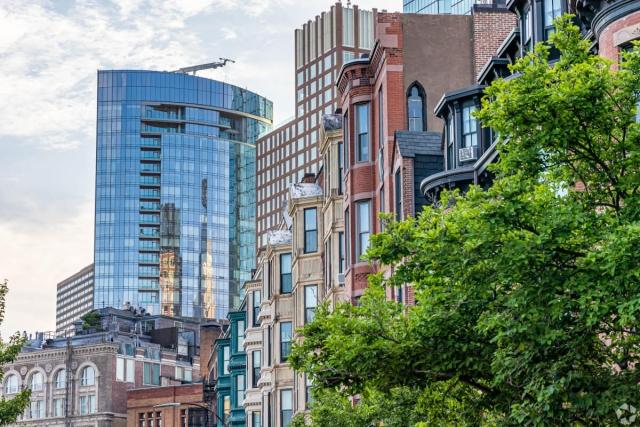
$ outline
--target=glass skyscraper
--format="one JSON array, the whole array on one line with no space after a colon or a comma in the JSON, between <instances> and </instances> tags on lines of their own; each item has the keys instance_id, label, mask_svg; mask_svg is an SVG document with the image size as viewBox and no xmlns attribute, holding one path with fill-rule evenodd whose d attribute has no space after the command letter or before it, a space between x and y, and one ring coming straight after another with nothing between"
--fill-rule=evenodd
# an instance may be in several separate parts
<instances>
[{"instance_id":1,"label":"glass skyscraper","mask_svg":"<svg viewBox=\"0 0 640 427\"><path fill-rule=\"evenodd\" d=\"M255 261L255 143L258 136L270 130L272 125L272 102L259 95L225 83L181 73L126 71L98 71L97 146L95 225L95 252L94 307L122 307L126 302L155 314L195 317L222 318L240 303L240 285L250 277Z\"/></svg>"},{"instance_id":2,"label":"glass skyscraper","mask_svg":"<svg viewBox=\"0 0 640 427\"><path fill-rule=\"evenodd\" d=\"M474 4L489 3L493 3L494 0L403 0L403 13L409 13L432 14L446 14L463 15L471 13L471 9Z\"/></svg>"}]
</instances>

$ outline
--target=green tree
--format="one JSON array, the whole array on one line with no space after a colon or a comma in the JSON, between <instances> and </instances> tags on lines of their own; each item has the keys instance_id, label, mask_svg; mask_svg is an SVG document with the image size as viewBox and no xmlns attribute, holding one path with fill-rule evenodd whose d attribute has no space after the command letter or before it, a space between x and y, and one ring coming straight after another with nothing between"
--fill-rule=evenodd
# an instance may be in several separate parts
<instances>
[{"instance_id":1,"label":"green tree","mask_svg":"<svg viewBox=\"0 0 640 427\"><path fill-rule=\"evenodd\" d=\"M15 422L19 415L21 415L29 404L31 394L29 389L25 389L8 399L4 397L0 400L0 425L6 425ZM0 366L13 362L21 350L25 340L17 333L10 338L8 343L0 342ZM6 298L8 291L8 285L5 279L0 285L0 323L4 319ZM3 373L0 369L0 384L2 384Z\"/></svg>"},{"instance_id":2,"label":"green tree","mask_svg":"<svg viewBox=\"0 0 640 427\"><path fill-rule=\"evenodd\" d=\"M417 406L412 413L425 425L619 425L615 410L625 403L640 407L639 335L640 295L640 126L635 120L636 104L640 90L640 51L636 46L617 69L608 61L589 52L589 46L567 15L556 20L556 32L548 45L540 44L511 68L518 78L497 81L487 89L478 118L501 136L493 186L485 191L472 186L467 193L444 192L440 206L426 208L418 218L389 224L384 233L372 237L368 257L379 265L395 265L392 277L371 276L370 287L357 308L345 303L332 310L320 309L315 321L300 330L305 339L293 347L292 366L311 375L315 389L343 395L363 396L364 405L375 404L367 396L385 395L387 399L375 417L386 425L412 425L385 421L394 404L393 392L409 389ZM405 308L384 299L384 286L414 285L417 306ZM319 401L309 415L316 425L329 425L321 411L345 412L344 408ZM559 50L561 59L550 66L548 59L551 46Z\"/></svg>"}]
</instances>

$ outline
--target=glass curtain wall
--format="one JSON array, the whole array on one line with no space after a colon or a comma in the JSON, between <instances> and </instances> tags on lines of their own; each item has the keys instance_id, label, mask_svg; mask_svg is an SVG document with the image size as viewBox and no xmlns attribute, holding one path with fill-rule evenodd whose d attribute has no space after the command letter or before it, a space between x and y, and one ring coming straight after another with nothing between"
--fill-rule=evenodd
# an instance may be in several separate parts
<instances>
[{"instance_id":1,"label":"glass curtain wall","mask_svg":"<svg viewBox=\"0 0 640 427\"><path fill-rule=\"evenodd\" d=\"M179 73L142 71L98 71L96 204L95 219L95 274L94 307L122 307L126 302L155 314L195 317L222 318L240 303L240 284L249 278L254 264L255 228L255 140L271 129L272 105L267 99L246 90L217 81Z\"/></svg>"}]
</instances>

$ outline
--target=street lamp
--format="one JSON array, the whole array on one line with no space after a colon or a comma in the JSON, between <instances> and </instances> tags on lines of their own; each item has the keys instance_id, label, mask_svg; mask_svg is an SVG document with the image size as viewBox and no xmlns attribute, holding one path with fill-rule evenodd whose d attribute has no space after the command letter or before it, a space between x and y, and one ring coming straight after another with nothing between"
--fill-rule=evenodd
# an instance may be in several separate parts
<instances>
[{"instance_id":1,"label":"street lamp","mask_svg":"<svg viewBox=\"0 0 640 427\"><path fill-rule=\"evenodd\" d=\"M186 402L182 403L176 402L169 402L167 403L160 404L152 406L154 409L165 408L175 408L184 405L192 406L200 408L205 410L213 415L215 419L222 423L223 427L227 427L230 425L226 421L220 418L217 413L208 408L207 406L195 403Z\"/></svg>"}]
</instances>

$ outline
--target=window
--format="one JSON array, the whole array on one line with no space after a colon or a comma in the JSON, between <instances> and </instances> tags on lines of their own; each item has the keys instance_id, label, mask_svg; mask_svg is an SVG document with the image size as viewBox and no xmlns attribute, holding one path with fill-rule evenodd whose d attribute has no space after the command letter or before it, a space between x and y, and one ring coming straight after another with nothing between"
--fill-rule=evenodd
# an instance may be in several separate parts
<instances>
[{"instance_id":1,"label":"window","mask_svg":"<svg viewBox=\"0 0 640 427\"><path fill-rule=\"evenodd\" d=\"M374 36L373 35L373 11L359 10L359 45L361 49L370 49L372 48Z\"/></svg>"},{"instance_id":2,"label":"window","mask_svg":"<svg viewBox=\"0 0 640 427\"><path fill-rule=\"evenodd\" d=\"M338 142L338 177L337 190L339 195L343 194L344 167L343 154L344 146L343 142Z\"/></svg>"},{"instance_id":3,"label":"window","mask_svg":"<svg viewBox=\"0 0 640 427\"><path fill-rule=\"evenodd\" d=\"M378 143L381 151L385 141L384 132L384 98L383 91L381 86L378 92Z\"/></svg>"},{"instance_id":4,"label":"window","mask_svg":"<svg viewBox=\"0 0 640 427\"><path fill-rule=\"evenodd\" d=\"M305 374L305 403L308 410L309 404L312 401L311 390L312 383L310 378L309 378L308 374Z\"/></svg>"},{"instance_id":5,"label":"window","mask_svg":"<svg viewBox=\"0 0 640 427\"><path fill-rule=\"evenodd\" d=\"M367 103L356 105L356 118L357 140L357 147L356 158L358 162L370 161L369 160L369 104Z\"/></svg>"},{"instance_id":6,"label":"window","mask_svg":"<svg viewBox=\"0 0 640 427\"><path fill-rule=\"evenodd\" d=\"M351 233L351 222L350 211L348 207L345 211L345 234L346 238L344 238L345 262L345 266L350 265L351 261L350 245Z\"/></svg>"},{"instance_id":7,"label":"window","mask_svg":"<svg viewBox=\"0 0 640 427\"><path fill-rule=\"evenodd\" d=\"M291 422L291 418L293 414L293 390L280 390L280 427L288 427Z\"/></svg>"},{"instance_id":8,"label":"window","mask_svg":"<svg viewBox=\"0 0 640 427\"><path fill-rule=\"evenodd\" d=\"M7 377L5 382L4 391L5 395L13 394L18 393L19 389L19 383L18 376L14 374L12 374Z\"/></svg>"},{"instance_id":9,"label":"window","mask_svg":"<svg viewBox=\"0 0 640 427\"><path fill-rule=\"evenodd\" d=\"M230 351L230 347L228 345L223 347L223 374L229 374Z\"/></svg>"},{"instance_id":10,"label":"window","mask_svg":"<svg viewBox=\"0 0 640 427\"><path fill-rule=\"evenodd\" d=\"M86 366L81 372L81 386L91 386L95 385L95 369L90 366Z\"/></svg>"},{"instance_id":11,"label":"window","mask_svg":"<svg viewBox=\"0 0 640 427\"><path fill-rule=\"evenodd\" d=\"M379 204L380 212L385 214L385 199L384 186L382 186L380 190L379 199L380 197ZM385 225L384 221L380 218L380 228L383 232L384 231Z\"/></svg>"},{"instance_id":12,"label":"window","mask_svg":"<svg viewBox=\"0 0 640 427\"><path fill-rule=\"evenodd\" d=\"M53 400L53 416L56 417L61 417L65 416L65 399L63 398L57 398Z\"/></svg>"},{"instance_id":13,"label":"window","mask_svg":"<svg viewBox=\"0 0 640 427\"><path fill-rule=\"evenodd\" d=\"M258 388L258 382L260 378L261 362L261 351L252 351L252 388Z\"/></svg>"},{"instance_id":14,"label":"window","mask_svg":"<svg viewBox=\"0 0 640 427\"><path fill-rule=\"evenodd\" d=\"M244 320L238 320L236 323L236 352L242 352L243 350L244 341L245 333L245 324Z\"/></svg>"},{"instance_id":15,"label":"window","mask_svg":"<svg viewBox=\"0 0 640 427\"><path fill-rule=\"evenodd\" d=\"M54 383L55 390L56 389L65 389L66 387L66 370L64 369L60 369L60 370L56 372Z\"/></svg>"},{"instance_id":16,"label":"window","mask_svg":"<svg viewBox=\"0 0 640 427\"><path fill-rule=\"evenodd\" d=\"M292 331L292 322L281 322L280 325L280 359L281 363L285 363L291 351Z\"/></svg>"},{"instance_id":17,"label":"window","mask_svg":"<svg viewBox=\"0 0 640 427\"><path fill-rule=\"evenodd\" d=\"M176 366L175 369L175 379L184 382L192 382L193 377L192 373L192 369L182 366Z\"/></svg>"},{"instance_id":18,"label":"window","mask_svg":"<svg viewBox=\"0 0 640 427\"><path fill-rule=\"evenodd\" d=\"M257 290L252 292L252 317L253 326L256 327L260 325L259 322L259 316L261 300L261 292Z\"/></svg>"},{"instance_id":19,"label":"window","mask_svg":"<svg viewBox=\"0 0 640 427\"><path fill-rule=\"evenodd\" d=\"M476 109L475 104L471 103L464 104L462 109L463 131L463 146L464 148L477 146L478 143L477 138L477 125L475 117L473 115Z\"/></svg>"},{"instance_id":20,"label":"window","mask_svg":"<svg viewBox=\"0 0 640 427\"><path fill-rule=\"evenodd\" d=\"M144 362L143 369L143 384L148 385L160 385L160 366L159 364Z\"/></svg>"},{"instance_id":21,"label":"window","mask_svg":"<svg viewBox=\"0 0 640 427\"><path fill-rule=\"evenodd\" d=\"M309 285L304 287L304 320L305 324L311 322L314 318L317 305L317 285Z\"/></svg>"},{"instance_id":22,"label":"window","mask_svg":"<svg viewBox=\"0 0 640 427\"><path fill-rule=\"evenodd\" d=\"M227 425L230 417L231 409L231 399L229 395L225 395L223 399L223 417L224 425Z\"/></svg>"},{"instance_id":23,"label":"window","mask_svg":"<svg viewBox=\"0 0 640 427\"><path fill-rule=\"evenodd\" d=\"M251 413L251 427L262 427L261 418L261 413L256 411L255 411Z\"/></svg>"},{"instance_id":24,"label":"window","mask_svg":"<svg viewBox=\"0 0 640 427\"><path fill-rule=\"evenodd\" d=\"M241 375L236 376L236 405L237 407L241 407L243 400L244 402L245 394L245 376L241 374Z\"/></svg>"},{"instance_id":25,"label":"window","mask_svg":"<svg viewBox=\"0 0 640 427\"><path fill-rule=\"evenodd\" d=\"M349 131L349 120L348 111L346 111L343 116L343 166L344 170L348 170L350 166L350 161L349 152L350 148L349 146L350 142Z\"/></svg>"},{"instance_id":26,"label":"window","mask_svg":"<svg viewBox=\"0 0 640 427\"><path fill-rule=\"evenodd\" d=\"M339 232L338 235L338 246L339 264L338 268L339 268L338 272L343 273L346 268L345 261L345 251L344 232Z\"/></svg>"},{"instance_id":27,"label":"window","mask_svg":"<svg viewBox=\"0 0 640 427\"><path fill-rule=\"evenodd\" d=\"M43 400L35 400L30 402L30 409L29 413L31 419L37 419L44 418L45 416L45 401Z\"/></svg>"},{"instance_id":28,"label":"window","mask_svg":"<svg viewBox=\"0 0 640 427\"><path fill-rule=\"evenodd\" d=\"M358 236L356 252L358 261L360 261L362 256L368 248L369 238L371 231L371 223L370 219L371 211L370 207L371 201L365 201L356 203L357 221L356 227Z\"/></svg>"},{"instance_id":29,"label":"window","mask_svg":"<svg viewBox=\"0 0 640 427\"><path fill-rule=\"evenodd\" d=\"M317 251L317 222L316 215L317 211L316 208L308 208L304 210L304 253L309 253Z\"/></svg>"},{"instance_id":30,"label":"window","mask_svg":"<svg viewBox=\"0 0 640 427\"><path fill-rule=\"evenodd\" d=\"M117 357L117 373L116 377L117 381L126 382L135 382L135 360L121 357Z\"/></svg>"},{"instance_id":31,"label":"window","mask_svg":"<svg viewBox=\"0 0 640 427\"><path fill-rule=\"evenodd\" d=\"M396 220L400 221L403 217L402 210L402 192L401 177L400 168L395 174L395 210Z\"/></svg>"},{"instance_id":32,"label":"window","mask_svg":"<svg viewBox=\"0 0 640 427\"><path fill-rule=\"evenodd\" d=\"M44 381L42 373L38 372L36 372L32 374L30 381L30 389L33 391L42 391L44 387Z\"/></svg>"},{"instance_id":33,"label":"window","mask_svg":"<svg viewBox=\"0 0 640 427\"><path fill-rule=\"evenodd\" d=\"M96 399L95 395L84 395L80 397L79 402L79 406L80 414L83 415L92 414L96 412Z\"/></svg>"},{"instance_id":34,"label":"window","mask_svg":"<svg viewBox=\"0 0 640 427\"><path fill-rule=\"evenodd\" d=\"M532 17L532 11L531 6L527 6L523 12L521 24L522 25L522 29L523 53L530 51L532 46L532 32L533 28Z\"/></svg>"},{"instance_id":35,"label":"window","mask_svg":"<svg viewBox=\"0 0 640 427\"><path fill-rule=\"evenodd\" d=\"M446 134L447 142L447 170L453 169L454 161L454 126L453 117L449 117L446 122L447 130Z\"/></svg>"},{"instance_id":36,"label":"window","mask_svg":"<svg viewBox=\"0 0 640 427\"><path fill-rule=\"evenodd\" d=\"M409 131L415 131L417 132L424 131L424 99L423 92L417 84L414 84L409 90L407 100L408 122L408 127Z\"/></svg>"},{"instance_id":37,"label":"window","mask_svg":"<svg viewBox=\"0 0 640 427\"><path fill-rule=\"evenodd\" d=\"M562 8L560 0L544 0L544 23L545 39L548 39L555 29L553 23L554 19L562 14Z\"/></svg>"},{"instance_id":38,"label":"window","mask_svg":"<svg viewBox=\"0 0 640 427\"><path fill-rule=\"evenodd\" d=\"M291 253L280 254L280 294L287 294L292 292L292 257Z\"/></svg>"},{"instance_id":39,"label":"window","mask_svg":"<svg viewBox=\"0 0 640 427\"><path fill-rule=\"evenodd\" d=\"M354 47L354 8L343 8L343 36L342 34L343 45L345 46Z\"/></svg>"}]
</instances>

